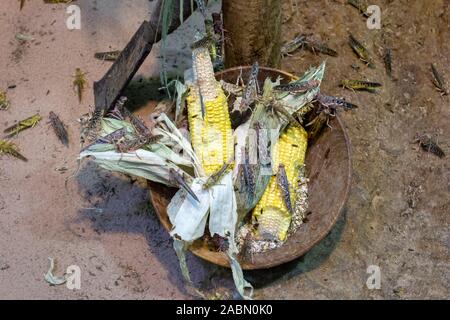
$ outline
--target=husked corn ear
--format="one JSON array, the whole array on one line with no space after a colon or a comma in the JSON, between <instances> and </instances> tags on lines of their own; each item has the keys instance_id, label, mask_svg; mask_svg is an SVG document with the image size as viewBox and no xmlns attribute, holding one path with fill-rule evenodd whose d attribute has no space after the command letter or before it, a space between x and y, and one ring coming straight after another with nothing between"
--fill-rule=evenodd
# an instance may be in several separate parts
<instances>
[{"instance_id":1,"label":"husked corn ear","mask_svg":"<svg viewBox=\"0 0 450 320\"><path fill-rule=\"evenodd\" d=\"M195 152L201 163L206 175L210 175L220 170L224 163L228 163L234 154L234 144L229 115L227 99L220 85L216 80L214 76L213 68L208 50L204 48L193 49L193 57L194 75L197 83L191 85L187 98L188 121L192 144ZM202 103L204 108L204 116L203 118Z\"/></svg>"},{"instance_id":2,"label":"husked corn ear","mask_svg":"<svg viewBox=\"0 0 450 320\"><path fill-rule=\"evenodd\" d=\"M265 237L270 236L278 239L282 241L285 240L291 219L291 215L286 207L282 197L282 193L277 181L277 176L272 176L266 189L261 199L254 209L252 215L253 219L258 221L258 232L260 237ZM307 133L303 128L295 126L289 126L284 133L281 134L274 148L273 161L272 168L277 171L280 163L284 164L287 178L289 182L289 191L292 204L295 202L295 191L296 181L301 166L304 162L307 145Z\"/></svg>"}]
</instances>

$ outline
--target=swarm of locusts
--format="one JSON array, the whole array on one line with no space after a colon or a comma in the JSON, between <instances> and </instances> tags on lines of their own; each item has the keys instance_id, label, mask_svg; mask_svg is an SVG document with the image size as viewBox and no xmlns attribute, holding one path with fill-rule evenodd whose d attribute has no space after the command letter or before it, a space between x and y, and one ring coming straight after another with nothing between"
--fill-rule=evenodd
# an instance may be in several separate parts
<instances>
[{"instance_id":1,"label":"swarm of locusts","mask_svg":"<svg viewBox=\"0 0 450 320\"><path fill-rule=\"evenodd\" d=\"M126 97L119 98L112 109L105 113L95 109L82 126L82 148L80 159L90 157L103 168L143 177L179 189L166 209L173 227L171 232L184 276L189 280L184 258L184 251L195 240L204 238L213 250L222 251L229 257L234 275L239 292L245 297L245 289L252 288L243 278L238 259L252 259L254 255L283 245L292 234L301 231L308 209L308 169L304 164L308 143L319 136L322 130L331 124L329 120L339 111L358 108L344 99L320 93L320 87L326 63L309 70L301 77L293 79L266 79L261 76L259 64L255 62L251 67L241 69L240 76L232 82L215 80L214 61L221 48L216 44L221 41L212 21L206 20L206 34L195 39L191 45L193 64L192 73L186 73L185 81L176 85L175 118L170 118L166 112L154 112L147 118L141 118L128 111ZM304 39L302 45L316 52L337 55L333 50L320 43ZM83 73L78 70L76 80L80 80ZM238 115L236 122L231 120L231 114Z\"/></svg>"}]
</instances>

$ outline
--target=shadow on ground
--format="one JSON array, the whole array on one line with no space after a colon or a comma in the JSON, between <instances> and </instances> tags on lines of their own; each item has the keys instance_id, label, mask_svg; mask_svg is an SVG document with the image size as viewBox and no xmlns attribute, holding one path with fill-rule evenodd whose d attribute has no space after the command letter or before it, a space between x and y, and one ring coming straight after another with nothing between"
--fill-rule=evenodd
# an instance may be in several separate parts
<instances>
[{"instance_id":1,"label":"shadow on ground","mask_svg":"<svg viewBox=\"0 0 450 320\"><path fill-rule=\"evenodd\" d=\"M70 221L70 225L89 221L94 232L99 235L111 233L140 234L145 237L151 257L157 259L167 271L169 281L177 287L183 294L194 297L192 293L184 283L179 267L178 260L172 246L172 239L163 228L159 222L150 203L149 193L145 181L118 174L114 174L100 168L92 162L86 164L80 171L76 178L76 182L80 193L90 208L80 209L78 218L74 221ZM193 281L196 286L201 286L207 276L209 267L206 262L200 260L189 253L187 259ZM119 252L114 252L114 247L107 247L119 262L121 258Z\"/></svg>"},{"instance_id":2,"label":"shadow on ground","mask_svg":"<svg viewBox=\"0 0 450 320\"><path fill-rule=\"evenodd\" d=\"M149 193L145 181L109 172L100 168L95 164L91 162L83 166L76 178L76 182L80 193L88 204L88 208L80 209L78 219L69 223L74 225L88 220L94 232L98 235L111 233L140 234L145 237L151 255L161 263L167 271L169 281L173 284L185 295L195 297L189 287L185 285L179 267L178 260L172 246L171 238L160 224L150 203ZM252 283L256 289L265 287L281 279L289 279L314 269L327 259L339 241L345 222L345 211L340 217L331 232L317 245L302 257L286 264L266 270L246 271L245 278ZM194 284L206 292L216 291L222 289L233 289L231 273L229 269L216 266L202 260L189 253L187 257L188 264ZM109 247L111 255L115 255L120 262L119 252L114 252L114 248ZM237 298L236 294L232 295Z\"/></svg>"}]
</instances>

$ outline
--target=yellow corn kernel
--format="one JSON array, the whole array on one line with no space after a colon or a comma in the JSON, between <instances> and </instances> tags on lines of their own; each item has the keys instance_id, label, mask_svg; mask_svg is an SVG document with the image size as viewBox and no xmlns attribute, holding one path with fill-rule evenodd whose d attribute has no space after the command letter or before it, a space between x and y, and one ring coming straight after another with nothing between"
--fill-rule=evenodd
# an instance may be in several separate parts
<instances>
[{"instance_id":1,"label":"yellow corn kernel","mask_svg":"<svg viewBox=\"0 0 450 320\"><path fill-rule=\"evenodd\" d=\"M253 211L252 216L258 223L258 232L261 237L265 237L269 235L282 241L285 240L291 219L291 216L283 201L281 191L278 185L276 175L272 176L266 189L261 199ZM289 188L292 205L295 201L295 189L296 181L300 167L304 162L307 145L307 133L303 128L295 126L289 126L284 133L280 135L279 139L274 147L273 162L272 167L276 174L280 163L284 164L289 184Z\"/></svg>"}]
</instances>

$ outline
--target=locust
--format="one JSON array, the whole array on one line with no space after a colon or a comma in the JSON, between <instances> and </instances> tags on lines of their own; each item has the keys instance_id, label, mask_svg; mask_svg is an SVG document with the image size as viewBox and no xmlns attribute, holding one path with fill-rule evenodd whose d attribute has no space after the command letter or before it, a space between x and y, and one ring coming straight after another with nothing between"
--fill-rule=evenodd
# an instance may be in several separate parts
<instances>
[{"instance_id":1,"label":"locust","mask_svg":"<svg viewBox=\"0 0 450 320\"><path fill-rule=\"evenodd\" d=\"M324 111L330 114L330 115L334 115L337 108L341 107L348 110L357 108L359 107L355 105L346 101L342 98L339 98L331 96L324 95L320 93L318 93L315 98L319 103L321 107L318 111Z\"/></svg>"},{"instance_id":2,"label":"locust","mask_svg":"<svg viewBox=\"0 0 450 320\"><path fill-rule=\"evenodd\" d=\"M123 110L125 114L129 117L130 121L131 125L132 124L136 131L139 136L147 136L151 134L150 130L141 119L133 114L127 109L124 108Z\"/></svg>"},{"instance_id":3,"label":"locust","mask_svg":"<svg viewBox=\"0 0 450 320\"><path fill-rule=\"evenodd\" d=\"M17 33L15 36L16 39L20 41L25 42L34 40L34 38L30 35L25 34L21 33Z\"/></svg>"},{"instance_id":4,"label":"locust","mask_svg":"<svg viewBox=\"0 0 450 320\"><path fill-rule=\"evenodd\" d=\"M87 83L85 77L86 73L82 72L80 68L76 68L74 76L73 85L74 88L77 94L79 102L81 103L82 101L83 93Z\"/></svg>"},{"instance_id":5,"label":"locust","mask_svg":"<svg viewBox=\"0 0 450 320\"><path fill-rule=\"evenodd\" d=\"M349 0L346 2L355 8L359 10L358 11L365 17L368 18L369 16L366 11L366 6L361 1L357 0Z\"/></svg>"},{"instance_id":6,"label":"locust","mask_svg":"<svg viewBox=\"0 0 450 320\"><path fill-rule=\"evenodd\" d=\"M230 162L226 162L228 163L224 163L222 167L216 172L209 176L205 183L203 184L202 188L204 189L208 189L214 185L218 183L218 182L225 173L229 167L230 166Z\"/></svg>"},{"instance_id":7,"label":"locust","mask_svg":"<svg viewBox=\"0 0 450 320\"><path fill-rule=\"evenodd\" d=\"M326 124L328 124L330 115L324 112L320 112L307 124L304 126L309 129L308 130L308 139L312 141L316 141L317 140Z\"/></svg>"},{"instance_id":8,"label":"locust","mask_svg":"<svg viewBox=\"0 0 450 320\"><path fill-rule=\"evenodd\" d=\"M349 34L349 44L355 53L359 58L361 60L370 68L375 68L375 66L368 51L353 35Z\"/></svg>"},{"instance_id":9,"label":"locust","mask_svg":"<svg viewBox=\"0 0 450 320\"><path fill-rule=\"evenodd\" d=\"M267 131L262 129L260 122L256 122L258 123L255 123L254 128L256 135L257 141L258 155L259 163L263 166L270 165L271 161L271 157L269 156Z\"/></svg>"},{"instance_id":10,"label":"locust","mask_svg":"<svg viewBox=\"0 0 450 320\"><path fill-rule=\"evenodd\" d=\"M119 151L117 146L120 142L126 135L127 134L127 130L124 126L123 128L118 129L104 136L99 138L92 143L85 147L80 151L83 151L88 149L92 146L98 144L114 144L117 148L115 149Z\"/></svg>"},{"instance_id":11,"label":"locust","mask_svg":"<svg viewBox=\"0 0 450 320\"><path fill-rule=\"evenodd\" d=\"M255 62L252 66L249 78L247 84L244 89L244 91L242 95L242 99L239 105L238 109L240 113L243 113L248 110L250 106L253 102L255 98L258 94L258 82L259 66L258 62Z\"/></svg>"},{"instance_id":12,"label":"locust","mask_svg":"<svg viewBox=\"0 0 450 320\"><path fill-rule=\"evenodd\" d=\"M118 143L117 147L119 151L124 153L137 150L149 144L153 144L159 141L164 136L160 135L152 135L151 131L141 119L133 114L124 107L123 110L130 120L130 122L133 126L136 132L136 136L132 139L124 140Z\"/></svg>"},{"instance_id":13,"label":"locust","mask_svg":"<svg viewBox=\"0 0 450 320\"><path fill-rule=\"evenodd\" d=\"M85 125L82 126L81 133L81 142L82 144L87 141L91 142L95 141L98 137L98 134L101 128L101 122L103 118L103 111L99 108L94 110L94 111L87 121Z\"/></svg>"},{"instance_id":14,"label":"locust","mask_svg":"<svg viewBox=\"0 0 450 320\"><path fill-rule=\"evenodd\" d=\"M193 191L186 182L183 177L182 173L177 172L175 169L171 168L170 167L169 172L170 178L174 184L180 187L186 191L190 196L198 202L200 201Z\"/></svg>"},{"instance_id":15,"label":"locust","mask_svg":"<svg viewBox=\"0 0 450 320\"><path fill-rule=\"evenodd\" d=\"M275 98L276 97L270 96L272 97L264 98L259 98L258 101L268 107L272 108L272 111L276 113L280 116L284 118L291 124L297 126L301 126L301 125L297 119L288 111L288 106L287 106L280 101Z\"/></svg>"},{"instance_id":16,"label":"locust","mask_svg":"<svg viewBox=\"0 0 450 320\"><path fill-rule=\"evenodd\" d=\"M242 171L244 180L247 191L250 195L254 195L255 191L255 178L253 170L251 167L249 157L248 150L243 151L243 156Z\"/></svg>"},{"instance_id":17,"label":"locust","mask_svg":"<svg viewBox=\"0 0 450 320\"><path fill-rule=\"evenodd\" d=\"M52 111L50 111L49 115L50 123L56 135L61 142L61 143L67 147L68 147L69 142L68 133L65 125L56 114Z\"/></svg>"},{"instance_id":18,"label":"locust","mask_svg":"<svg viewBox=\"0 0 450 320\"><path fill-rule=\"evenodd\" d=\"M206 36L209 38L214 39L214 43L209 46L209 50L211 58L214 62L218 57L217 42L216 35L214 31L214 25L212 20L207 19L207 20L204 21L205 25Z\"/></svg>"},{"instance_id":19,"label":"locust","mask_svg":"<svg viewBox=\"0 0 450 320\"><path fill-rule=\"evenodd\" d=\"M94 54L94 58L104 61L113 61L117 60L117 59L121 53L121 51L120 50L116 50L114 51L102 52L98 52Z\"/></svg>"},{"instance_id":20,"label":"locust","mask_svg":"<svg viewBox=\"0 0 450 320\"><path fill-rule=\"evenodd\" d=\"M445 157L445 153L444 152L430 136L426 134L422 134L424 135L419 135L415 137L415 142L418 142L422 149L427 152L431 153L439 157L439 158L443 158Z\"/></svg>"},{"instance_id":21,"label":"locust","mask_svg":"<svg viewBox=\"0 0 450 320\"><path fill-rule=\"evenodd\" d=\"M435 67L434 64L431 64L431 68L433 76L433 83L442 96L448 95L448 93L445 87L445 83L444 80Z\"/></svg>"},{"instance_id":22,"label":"locust","mask_svg":"<svg viewBox=\"0 0 450 320\"><path fill-rule=\"evenodd\" d=\"M7 110L9 107L9 102L6 95L6 92L0 90L0 110Z\"/></svg>"},{"instance_id":23,"label":"locust","mask_svg":"<svg viewBox=\"0 0 450 320\"><path fill-rule=\"evenodd\" d=\"M288 56L290 55L298 49L304 46L306 42L306 35L302 34L298 35L292 40L284 44L281 48L281 55L284 56Z\"/></svg>"},{"instance_id":24,"label":"locust","mask_svg":"<svg viewBox=\"0 0 450 320\"><path fill-rule=\"evenodd\" d=\"M235 96L242 96L242 92L244 91L244 87L231 83L225 82L224 80L220 80L220 83L222 88L228 95L232 94Z\"/></svg>"},{"instance_id":25,"label":"locust","mask_svg":"<svg viewBox=\"0 0 450 320\"><path fill-rule=\"evenodd\" d=\"M113 108L113 109L108 112L108 117L118 120L124 120L123 113L125 109L124 110L124 106L128 99L124 96L120 96L122 97L119 97Z\"/></svg>"},{"instance_id":26,"label":"locust","mask_svg":"<svg viewBox=\"0 0 450 320\"><path fill-rule=\"evenodd\" d=\"M392 77L392 58L391 49L387 47L384 50L383 59L387 75L390 77Z\"/></svg>"},{"instance_id":27,"label":"locust","mask_svg":"<svg viewBox=\"0 0 450 320\"><path fill-rule=\"evenodd\" d=\"M207 35L202 38L198 40L191 44L191 50L193 50L201 48L209 48L216 45L216 42L213 36L209 35Z\"/></svg>"},{"instance_id":28,"label":"locust","mask_svg":"<svg viewBox=\"0 0 450 320\"><path fill-rule=\"evenodd\" d=\"M284 117L290 124L298 127L301 126L300 122L287 110L285 105L276 99L271 97L270 102L269 102L274 111L282 117Z\"/></svg>"},{"instance_id":29,"label":"locust","mask_svg":"<svg viewBox=\"0 0 450 320\"><path fill-rule=\"evenodd\" d=\"M4 140L0 140L0 154L4 154L9 155L26 162L27 161L28 161L18 150L14 143Z\"/></svg>"},{"instance_id":30,"label":"locust","mask_svg":"<svg viewBox=\"0 0 450 320\"><path fill-rule=\"evenodd\" d=\"M288 83L290 84L283 84L275 86L273 89L277 91L286 91L295 94L303 93L311 89L313 89L320 85L320 81L318 80L310 79L312 80L307 81Z\"/></svg>"},{"instance_id":31,"label":"locust","mask_svg":"<svg viewBox=\"0 0 450 320\"><path fill-rule=\"evenodd\" d=\"M305 48L306 48L315 54L317 52L328 55L333 57L337 57L338 55L338 53L334 50L325 45L325 44L317 42L310 40L309 40L305 42Z\"/></svg>"},{"instance_id":32,"label":"locust","mask_svg":"<svg viewBox=\"0 0 450 320\"><path fill-rule=\"evenodd\" d=\"M116 145L117 150L122 153L126 153L130 152L135 151L144 147L144 146L156 143L164 137L161 135L140 135L131 139L123 140L124 141L119 141Z\"/></svg>"},{"instance_id":33,"label":"locust","mask_svg":"<svg viewBox=\"0 0 450 320\"><path fill-rule=\"evenodd\" d=\"M223 38L224 29L223 26L222 17L221 13L212 13L212 19L213 23L214 33L218 35L222 35L221 38Z\"/></svg>"},{"instance_id":34,"label":"locust","mask_svg":"<svg viewBox=\"0 0 450 320\"><path fill-rule=\"evenodd\" d=\"M357 90L362 91L366 91L374 93L377 91L375 90L383 85L381 84L376 82L372 82L357 80L350 80L346 79L341 82L342 87L353 91Z\"/></svg>"},{"instance_id":35,"label":"locust","mask_svg":"<svg viewBox=\"0 0 450 320\"><path fill-rule=\"evenodd\" d=\"M286 173L284 164L280 163L278 168L277 177L277 183L281 191L281 196L286 208L291 215L294 213L291 201L291 197L289 189L289 182Z\"/></svg>"},{"instance_id":36,"label":"locust","mask_svg":"<svg viewBox=\"0 0 450 320\"><path fill-rule=\"evenodd\" d=\"M218 47L218 54L221 58L223 61L225 58L225 43L224 45L225 39L225 30L223 27L223 21L221 13L212 13L212 17L213 27L214 33L219 40L220 38L220 44Z\"/></svg>"},{"instance_id":37,"label":"locust","mask_svg":"<svg viewBox=\"0 0 450 320\"><path fill-rule=\"evenodd\" d=\"M5 129L4 131L7 135L7 137L11 137L18 134L18 133L29 128L33 128L42 118L39 114L37 114L30 117L20 121L16 124L12 126Z\"/></svg>"}]
</instances>

